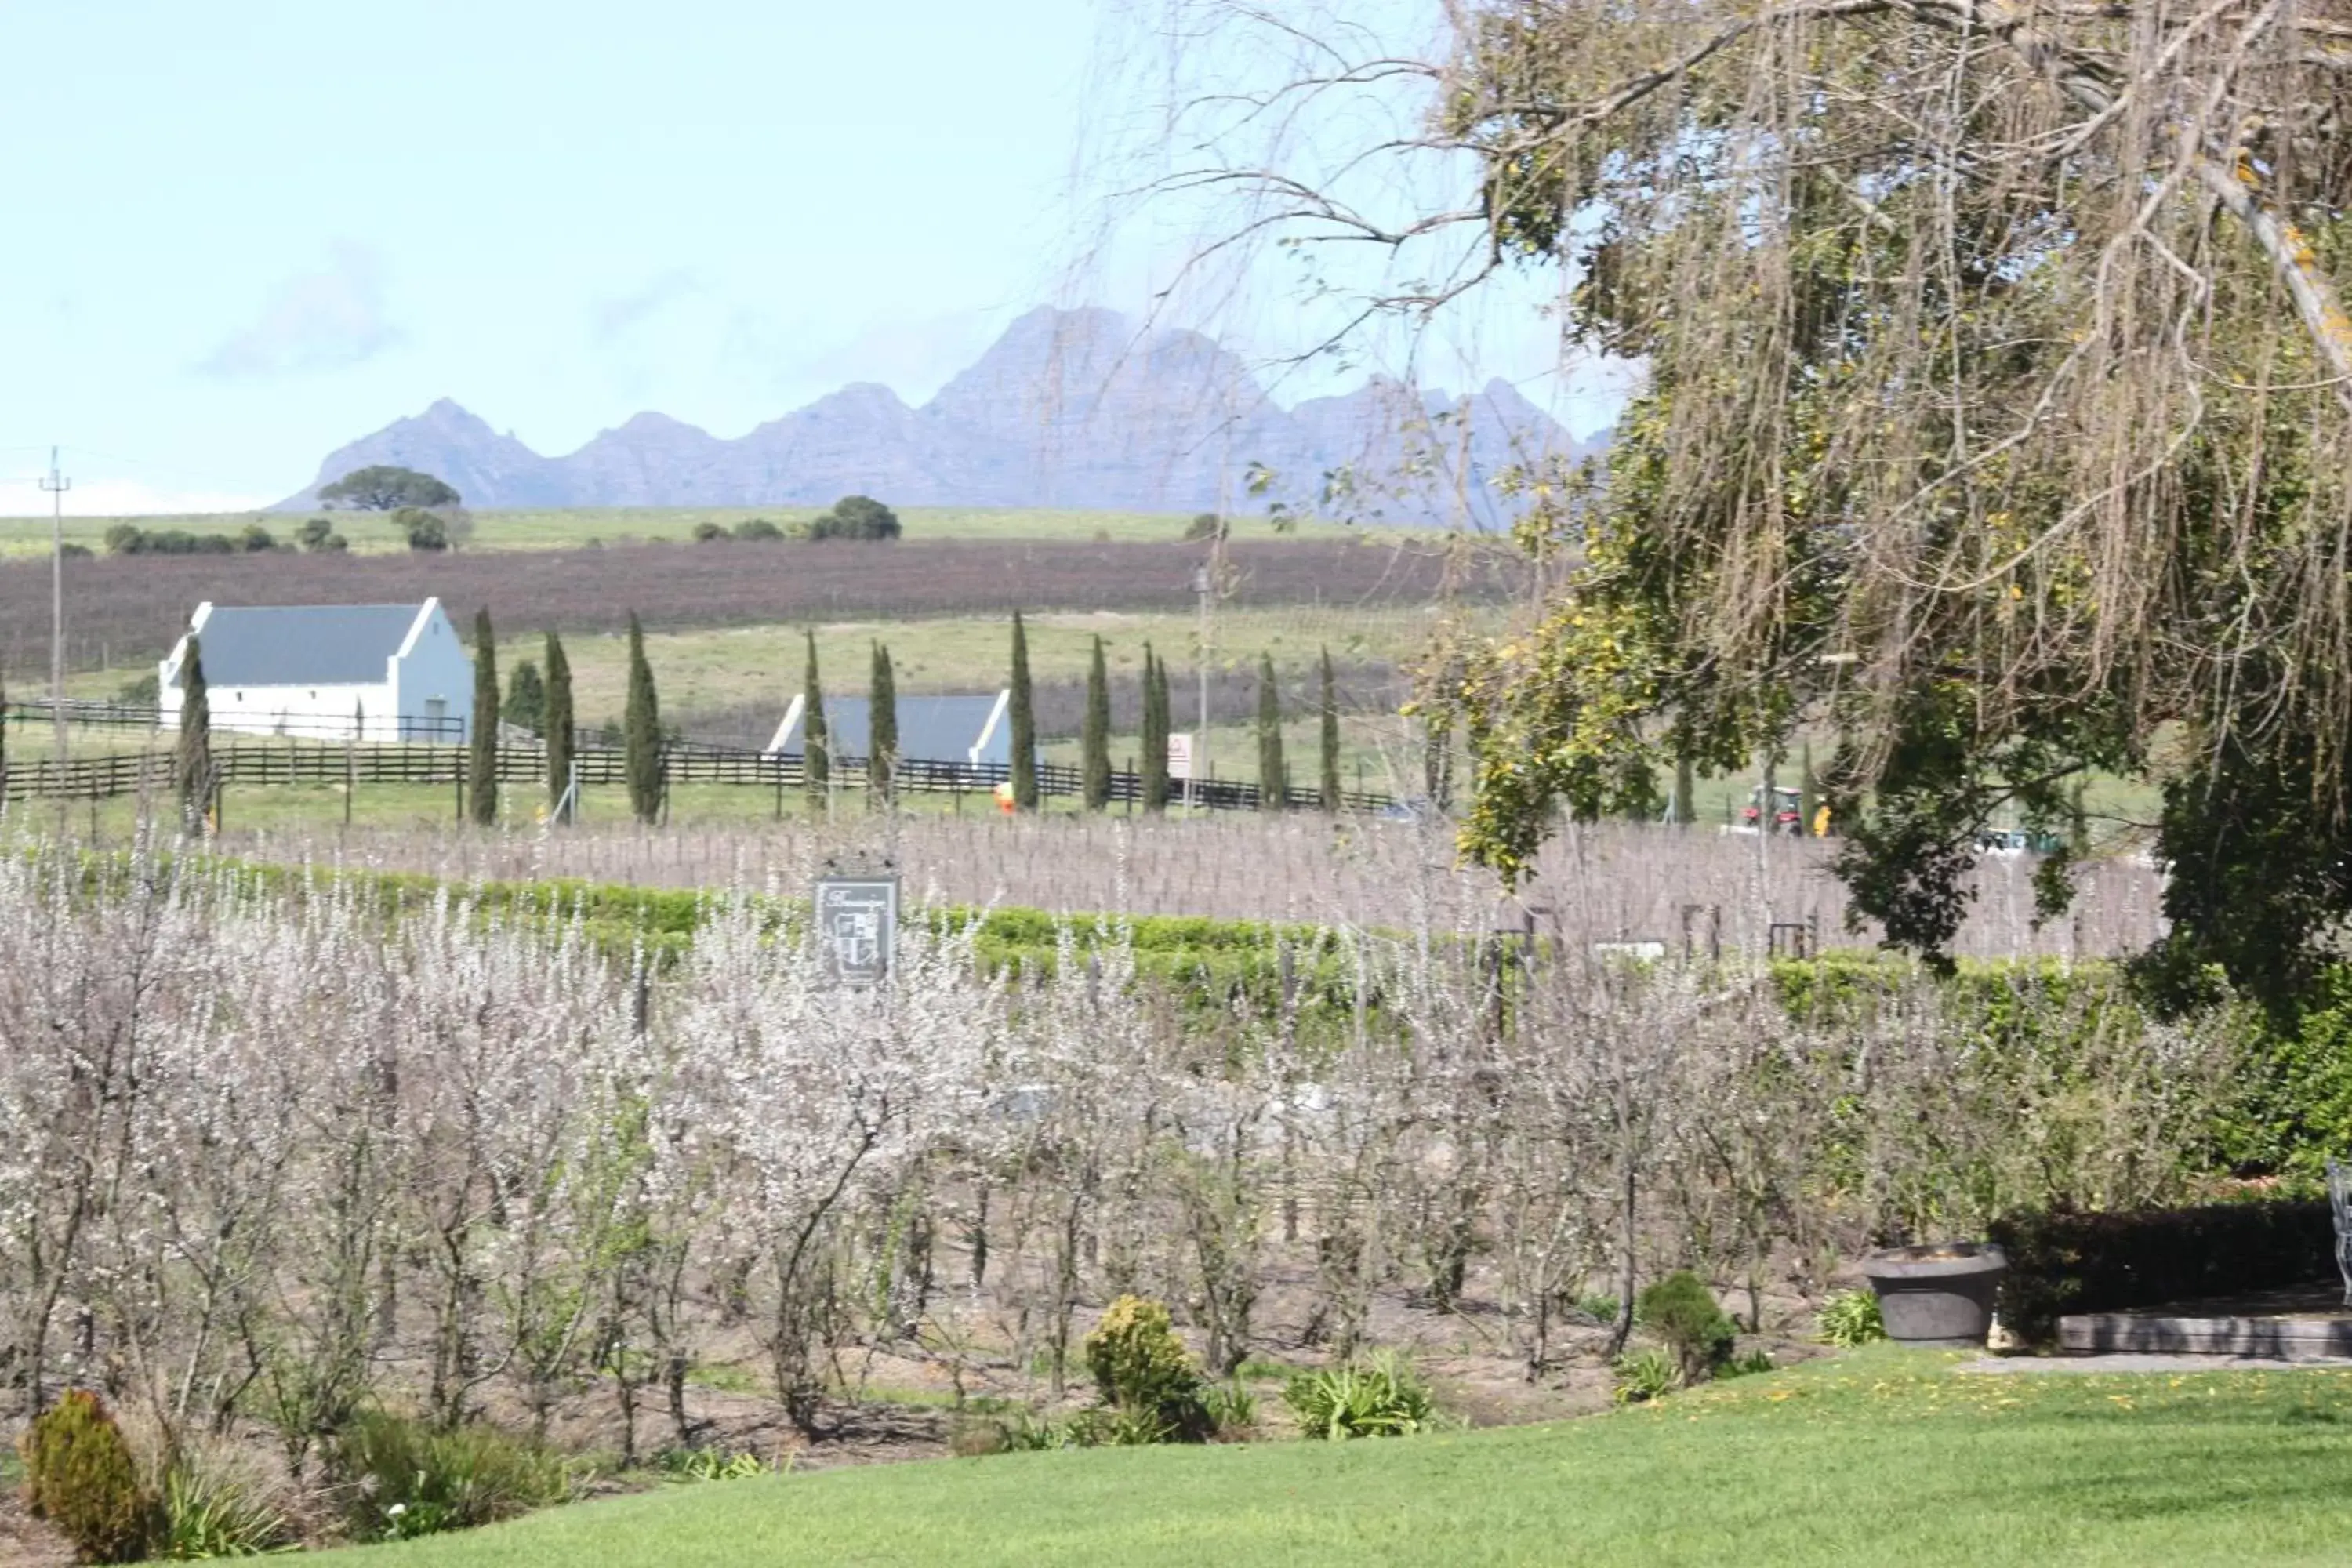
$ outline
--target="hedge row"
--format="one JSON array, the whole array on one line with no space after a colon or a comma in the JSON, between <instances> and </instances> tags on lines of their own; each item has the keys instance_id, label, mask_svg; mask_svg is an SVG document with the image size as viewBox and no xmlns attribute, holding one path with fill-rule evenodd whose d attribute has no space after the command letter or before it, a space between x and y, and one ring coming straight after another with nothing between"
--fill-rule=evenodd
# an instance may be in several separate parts
<instances>
[{"instance_id":1,"label":"hedge row","mask_svg":"<svg viewBox=\"0 0 2352 1568\"><path fill-rule=\"evenodd\" d=\"M2033 1214L2011 1215L1990 1226L1990 1238L2003 1248L2010 1264L1997 1307L2002 1325L2030 1344L2051 1343L2060 1315L2118 1310L2282 1289L2333 1277L2335 1232L2326 1201L2243 1203L2147 1213Z\"/></svg>"}]
</instances>

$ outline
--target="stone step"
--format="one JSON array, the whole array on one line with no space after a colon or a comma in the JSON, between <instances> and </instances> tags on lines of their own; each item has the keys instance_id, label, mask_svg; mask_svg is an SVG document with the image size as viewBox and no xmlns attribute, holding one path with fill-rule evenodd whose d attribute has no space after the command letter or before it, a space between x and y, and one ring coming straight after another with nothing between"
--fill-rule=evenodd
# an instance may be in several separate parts
<instances>
[{"instance_id":1,"label":"stone step","mask_svg":"<svg viewBox=\"0 0 2352 1568\"><path fill-rule=\"evenodd\" d=\"M2198 1354L2289 1360L2352 1358L2352 1311L2332 1314L2199 1316L2162 1311L2128 1311L2062 1316L2058 1321L2059 1348L2069 1353L2146 1353Z\"/></svg>"}]
</instances>

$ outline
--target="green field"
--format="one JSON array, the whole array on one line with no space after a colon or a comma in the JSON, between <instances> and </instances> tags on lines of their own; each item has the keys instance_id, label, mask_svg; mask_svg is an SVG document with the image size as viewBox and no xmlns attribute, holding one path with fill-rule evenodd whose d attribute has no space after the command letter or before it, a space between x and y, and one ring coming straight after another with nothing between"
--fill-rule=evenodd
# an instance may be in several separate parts
<instances>
[{"instance_id":1,"label":"green field","mask_svg":"<svg viewBox=\"0 0 2352 1568\"><path fill-rule=\"evenodd\" d=\"M1337 1445L1289 1441L1242 1447L1055 1452L878 1467L672 1489L565 1508L481 1531L338 1553L339 1560L435 1568L573 1568L577 1564L1717 1564L1772 1568L1884 1563L2000 1565L2343 1563L2352 1553L2352 1372L2111 1375L1958 1374L1948 1357L1880 1349L1572 1423Z\"/></svg>"},{"instance_id":2,"label":"green field","mask_svg":"<svg viewBox=\"0 0 2352 1568\"><path fill-rule=\"evenodd\" d=\"M872 641L887 643L901 693L993 691L1009 681L1010 624L1001 616L896 621L858 620L816 626L822 682L835 695L862 695L867 687ZM772 626L646 635L646 649L666 713L679 714L750 704L772 704L778 717L802 686L807 652L802 627ZM1286 677L1303 676L1328 646L1336 660L1406 663L1420 655L1434 618L1423 608L1384 605L1348 609L1307 607L1226 610L1216 616L1212 658L1223 668L1254 668L1261 653L1271 653ZM1026 619L1032 677L1042 683L1084 679L1096 635L1105 638L1107 665L1115 681L1137 678L1147 641L1171 664L1178 722L1183 722L1185 679L1196 668L1197 619L1190 615L1044 613ZM565 648L573 672L576 709L584 722L619 715L625 693L626 640L616 637L567 639ZM543 640L529 637L501 642L500 671L510 672L519 658L541 658Z\"/></svg>"},{"instance_id":3,"label":"green field","mask_svg":"<svg viewBox=\"0 0 2352 1568\"><path fill-rule=\"evenodd\" d=\"M472 513L473 531L467 549L542 549L689 540L697 524L712 521L727 528L756 517L784 526L815 517L824 508L780 506L758 508L615 508L483 510ZM1001 508L897 507L908 539L1087 542L1167 541L1181 537L1190 516L1161 513ZM309 513L245 512L184 516L68 518L63 524L67 540L100 551L107 530L124 521L151 531L175 529L193 533L235 534L257 521L285 543ZM345 511L331 514L354 552L394 552L406 548L383 514ZM52 528L46 518L0 518L0 556L47 553ZM1236 515L1230 525L1236 538L1273 537L1276 530L1264 517ZM1305 521L1295 531L1300 538L1341 532L1340 525Z\"/></svg>"}]
</instances>

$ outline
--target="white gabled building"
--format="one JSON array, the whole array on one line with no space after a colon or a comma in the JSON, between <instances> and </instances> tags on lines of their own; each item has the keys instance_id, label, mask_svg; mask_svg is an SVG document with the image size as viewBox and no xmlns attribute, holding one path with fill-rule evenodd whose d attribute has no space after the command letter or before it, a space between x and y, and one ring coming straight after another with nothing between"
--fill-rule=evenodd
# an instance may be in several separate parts
<instances>
[{"instance_id":1,"label":"white gabled building","mask_svg":"<svg viewBox=\"0 0 2352 1568\"><path fill-rule=\"evenodd\" d=\"M328 739L455 741L468 734L473 689L472 660L436 597L418 605L260 607L198 605L186 632L158 668L162 726L176 730L184 696L182 676L192 637L199 647L212 728L221 731Z\"/></svg>"}]
</instances>

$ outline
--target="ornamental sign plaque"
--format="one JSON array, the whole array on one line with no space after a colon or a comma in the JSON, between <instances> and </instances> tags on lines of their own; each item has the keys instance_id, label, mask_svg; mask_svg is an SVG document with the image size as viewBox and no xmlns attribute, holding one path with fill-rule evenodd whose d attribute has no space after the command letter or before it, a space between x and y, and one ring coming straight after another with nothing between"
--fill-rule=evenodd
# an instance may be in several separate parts
<instances>
[{"instance_id":1,"label":"ornamental sign plaque","mask_svg":"<svg viewBox=\"0 0 2352 1568\"><path fill-rule=\"evenodd\" d=\"M815 935L821 969L830 983L867 988L880 984L887 974L893 952L898 905L898 880L893 877L851 878L821 878L815 884L814 906Z\"/></svg>"}]
</instances>

